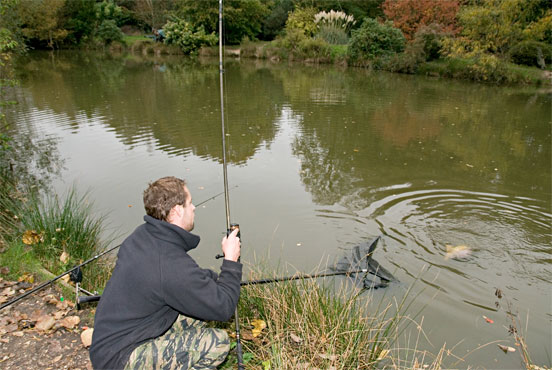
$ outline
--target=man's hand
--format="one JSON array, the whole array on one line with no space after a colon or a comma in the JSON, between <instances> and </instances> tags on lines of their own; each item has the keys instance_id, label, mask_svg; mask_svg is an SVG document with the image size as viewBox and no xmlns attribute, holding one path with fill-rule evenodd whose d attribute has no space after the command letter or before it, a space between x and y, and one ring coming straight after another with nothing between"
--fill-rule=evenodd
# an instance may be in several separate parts
<instances>
[{"instance_id":1,"label":"man's hand","mask_svg":"<svg viewBox=\"0 0 552 370\"><path fill-rule=\"evenodd\" d=\"M237 236L239 229L235 228L229 235L224 237L221 242L223 254L225 259L237 262L240 256L241 245L241 241Z\"/></svg>"}]
</instances>

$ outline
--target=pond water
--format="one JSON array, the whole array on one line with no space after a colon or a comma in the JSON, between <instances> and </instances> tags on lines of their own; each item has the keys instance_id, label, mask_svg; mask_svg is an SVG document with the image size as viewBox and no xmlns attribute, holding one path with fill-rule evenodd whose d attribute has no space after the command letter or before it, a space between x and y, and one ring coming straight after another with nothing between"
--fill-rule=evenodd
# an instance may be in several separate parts
<instances>
[{"instance_id":1,"label":"pond water","mask_svg":"<svg viewBox=\"0 0 552 370\"><path fill-rule=\"evenodd\" d=\"M495 344L515 345L508 333L507 301L518 316L535 364L551 366L552 318L551 94L534 87L504 87L329 66L308 66L229 60L225 66L225 101L231 217L241 225L243 241L242 261L249 267L258 264L285 272L314 272L344 254L347 249L382 234L383 238L373 257L401 281L372 294L375 302L393 296L401 297L411 284L418 296L410 314L427 304L420 317L425 334L408 345L437 353L444 343L458 358L447 356L444 364L457 367L520 368L520 353L505 355ZM223 183L218 61L106 55L79 52L35 53L18 62L18 104L9 115L19 132L36 140L53 139L63 164L61 176L53 181L54 190L61 195L73 186L88 194L98 213L106 215L107 234L114 234L117 244L143 221L141 194L150 181L169 174L187 179L195 203L222 192ZM224 197L220 196L196 209L196 232L203 240L193 255L202 266L216 268L220 262L215 259L225 227ZM446 245L465 245L473 251L466 260L446 259ZM502 300L494 296L497 288L503 292ZM482 316L495 320L491 325Z\"/></svg>"}]
</instances>

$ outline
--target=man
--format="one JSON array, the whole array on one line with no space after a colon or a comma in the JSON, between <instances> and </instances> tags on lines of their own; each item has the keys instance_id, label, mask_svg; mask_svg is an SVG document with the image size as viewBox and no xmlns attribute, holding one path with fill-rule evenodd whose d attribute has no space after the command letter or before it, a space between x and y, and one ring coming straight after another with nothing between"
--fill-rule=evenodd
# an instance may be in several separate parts
<instances>
[{"instance_id":1,"label":"man","mask_svg":"<svg viewBox=\"0 0 552 370\"><path fill-rule=\"evenodd\" d=\"M158 369L203 369L214 368L224 360L229 350L228 334L224 330L205 327L205 320L227 321L235 311L239 297L242 266L238 261L240 254L240 241L235 230L221 241L224 255L220 276L210 270L200 268L188 254L200 241L200 237L189 232L194 228L194 206L185 181L174 177L164 177L150 184L143 196L146 213L144 221L122 244L112 276L106 286L96 312L93 339L90 351L90 358L95 369Z\"/></svg>"}]
</instances>

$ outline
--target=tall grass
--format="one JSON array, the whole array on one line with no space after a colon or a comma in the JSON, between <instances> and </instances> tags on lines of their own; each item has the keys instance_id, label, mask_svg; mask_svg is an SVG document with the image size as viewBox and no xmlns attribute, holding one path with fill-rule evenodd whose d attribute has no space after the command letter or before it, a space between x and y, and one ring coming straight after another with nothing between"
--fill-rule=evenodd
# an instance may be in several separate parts
<instances>
[{"instance_id":1,"label":"tall grass","mask_svg":"<svg viewBox=\"0 0 552 370\"><path fill-rule=\"evenodd\" d=\"M397 347L397 340L414 319L405 315L414 299L409 299L410 291L399 301L388 301L381 300L372 313L369 309L372 297L363 290L347 284L338 289L330 288L326 281L301 280L271 284L246 286L242 288L239 304L239 314L242 325L242 341L245 354L244 358L251 358L245 368L296 369L371 369L388 367L393 368L411 368L415 361L420 365L424 359L430 361L426 368L439 368L441 359L439 355L435 356L415 350L409 350L417 355L407 359L401 359L405 351ZM252 338L249 334L252 320L260 319L266 322L267 326L259 336ZM233 356L228 359L223 368L230 368L236 364Z\"/></svg>"},{"instance_id":2,"label":"tall grass","mask_svg":"<svg viewBox=\"0 0 552 370\"><path fill-rule=\"evenodd\" d=\"M92 206L87 194L79 195L73 187L62 199L57 194L41 200L37 194L32 195L25 205L20 216L22 226L25 232L32 232L36 237L37 242L32 245L33 254L40 260L44 267L55 274L61 273L74 266L94 256L105 244L101 242L104 220L104 216L94 216ZM92 265L86 267L86 274L85 285L94 286L104 286L109 276L109 265L104 261L97 261Z\"/></svg>"},{"instance_id":3,"label":"tall grass","mask_svg":"<svg viewBox=\"0 0 552 370\"><path fill-rule=\"evenodd\" d=\"M0 178L2 185L0 191L0 250L0 267L8 267L10 277L16 277L25 273L37 273L43 268L56 275L65 271L95 255L105 244L101 242L104 216L94 216L91 204L88 200L87 195L79 196L75 189L70 190L66 196L61 198L57 195L41 198L39 192L34 189L25 191L19 190L14 179L6 172ZM83 286L89 290L104 286L110 275L111 262L105 260L96 261L85 268Z\"/></svg>"}]
</instances>

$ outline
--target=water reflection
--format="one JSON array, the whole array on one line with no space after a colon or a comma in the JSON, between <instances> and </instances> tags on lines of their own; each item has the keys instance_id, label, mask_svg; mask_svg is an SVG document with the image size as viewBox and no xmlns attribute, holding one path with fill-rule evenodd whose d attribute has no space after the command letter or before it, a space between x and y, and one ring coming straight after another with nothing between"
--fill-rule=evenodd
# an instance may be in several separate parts
<instances>
[{"instance_id":1,"label":"water reflection","mask_svg":"<svg viewBox=\"0 0 552 370\"><path fill-rule=\"evenodd\" d=\"M221 161L222 149L220 137L220 108L218 64L211 61L205 63L189 60L144 60L134 57L115 57L107 55L96 57L83 53L66 53L52 54L34 53L20 61L21 67L19 77L28 88L33 100L28 104L40 109L48 109L68 116L68 123L74 132L78 132L80 120L76 118L82 114L100 121L114 131L119 139L130 148L148 143L173 155L184 155L190 152L198 156ZM277 131L276 122L281 110L283 94L281 86L268 72L252 67L237 68L230 63L227 67L225 97L227 131L233 136L228 146L229 152L228 158L231 163L243 163L254 154L261 145L269 145Z\"/></svg>"}]
</instances>

